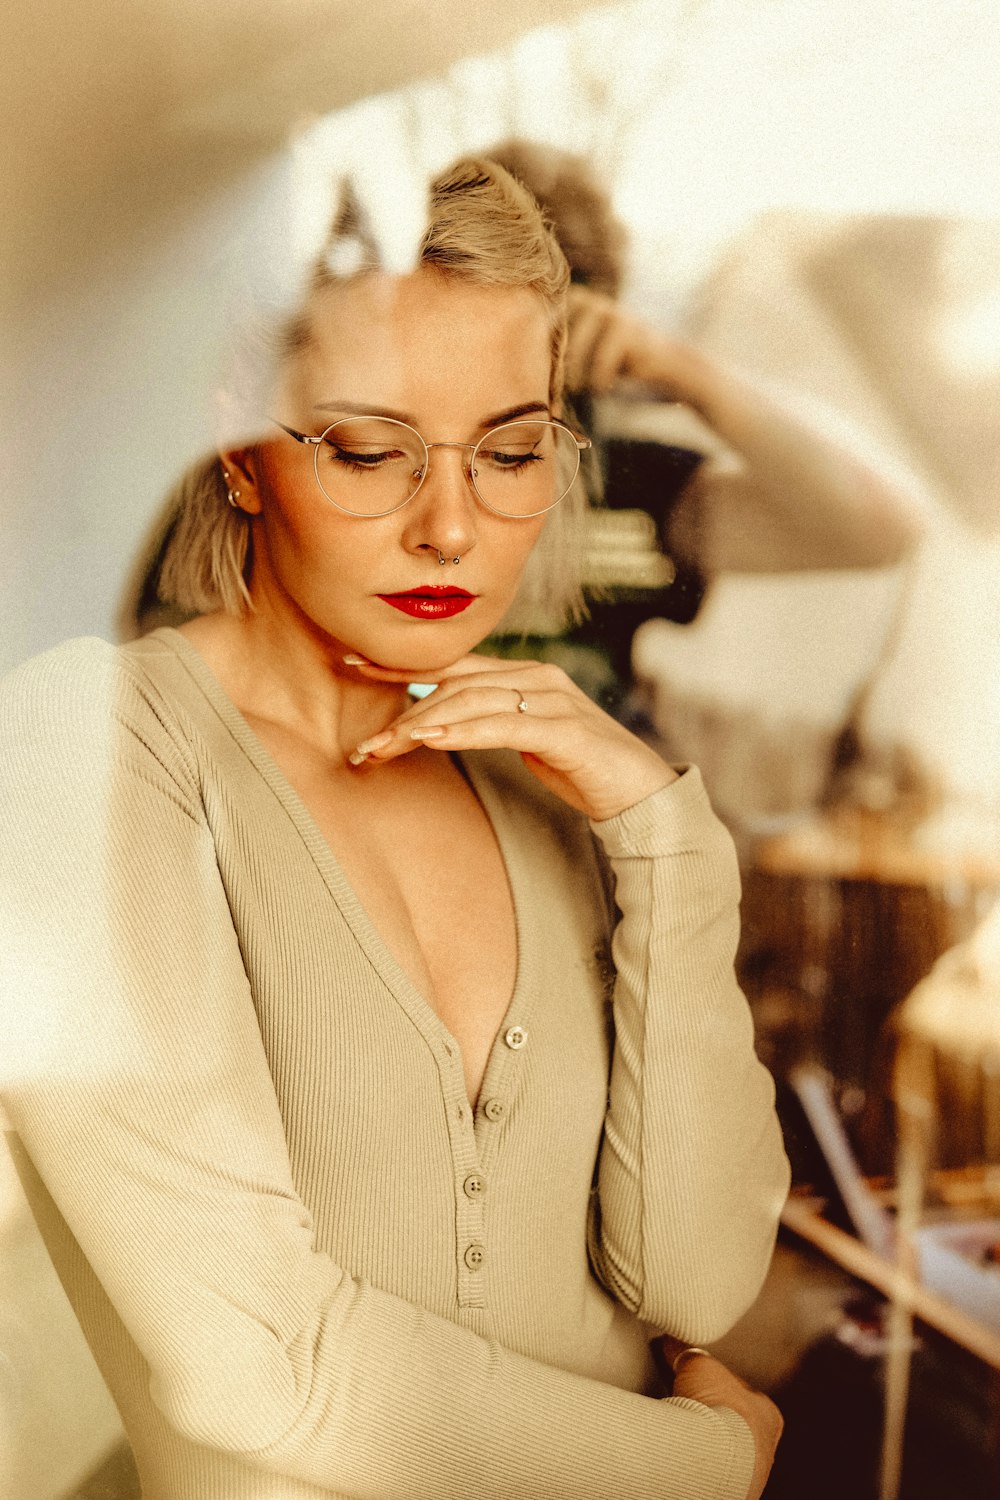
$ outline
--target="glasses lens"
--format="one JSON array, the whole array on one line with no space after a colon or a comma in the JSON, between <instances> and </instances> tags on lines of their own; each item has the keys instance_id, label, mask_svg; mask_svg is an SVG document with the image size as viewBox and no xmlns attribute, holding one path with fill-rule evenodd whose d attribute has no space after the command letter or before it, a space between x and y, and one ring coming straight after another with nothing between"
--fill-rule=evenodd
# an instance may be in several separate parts
<instances>
[{"instance_id":1,"label":"glasses lens","mask_svg":"<svg viewBox=\"0 0 1000 1500\"><path fill-rule=\"evenodd\" d=\"M342 420L328 427L314 451L316 473L321 488L329 500L340 508L355 514L373 516L389 512L403 505L417 488L427 460L426 450L419 435L404 424L387 419L361 417Z\"/></svg>"},{"instance_id":2,"label":"glasses lens","mask_svg":"<svg viewBox=\"0 0 1000 1500\"><path fill-rule=\"evenodd\" d=\"M490 430L481 441L474 456L473 477L476 488L484 503L497 512L514 517L527 517L549 510L563 498L573 483L579 468L579 451L572 435L567 429L545 421L518 421Z\"/></svg>"}]
</instances>

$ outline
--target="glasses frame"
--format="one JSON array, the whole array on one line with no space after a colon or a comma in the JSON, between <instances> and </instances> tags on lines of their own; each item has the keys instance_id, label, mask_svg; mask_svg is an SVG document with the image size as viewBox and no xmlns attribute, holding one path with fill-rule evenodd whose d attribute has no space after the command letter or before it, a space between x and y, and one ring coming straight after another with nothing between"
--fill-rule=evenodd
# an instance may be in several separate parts
<instances>
[{"instance_id":1,"label":"glasses frame","mask_svg":"<svg viewBox=\"0 0 1000 1500\"><path fill-rule=\"evenodd\" d=\"M338 419L327 426L319 436L310 435L292 428L274 418L269 420L299 443L313 448L313 464L317 485L324 499L344 514L360 519L375 519L393 514L411 502L420 490L429 472L429 455L432 448L468 449L470 456L465 466L466 476L479 502L491 513L510 520L526 520L548 513L561 503L577 480L581 463L580 455L592 447L591 440L562 422L551 418L525 418L499 424L489 429L475 444L452 442L427 443L417 429L403 421L374 414L352 414ZM399 427L415 436L426 453L420 480L412 492L400 504L379 512L358 512L349 510L332 499L323 487L319 472L319 458L320 446L332 430L343 423L366 420L378 421ZM576 468L566 490L550 505L523 515L512 515L491 505L480 492L475 480L475 462L478 451L492 434L505 428L519 425L530 426L546 425L565 431L574 441L577 451Z\"/></svg>"}]
</instances>

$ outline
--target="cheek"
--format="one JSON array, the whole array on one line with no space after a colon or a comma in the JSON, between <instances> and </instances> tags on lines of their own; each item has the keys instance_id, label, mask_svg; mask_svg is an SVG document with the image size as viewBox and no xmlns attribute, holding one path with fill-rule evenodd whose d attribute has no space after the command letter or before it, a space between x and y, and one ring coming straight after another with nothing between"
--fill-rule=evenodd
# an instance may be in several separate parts
<instances>
[{"instance_id":1,"label":"cheek","mask_svg":"<svg viewBox=\"0 0 1000 1500\"><path fill-rule=\"evenodd\" d=\"M315 509L310 491L313 471L304 464L294 466L282 464L266 453L259 461L257 481L261 508L261 519L268 534L291 539L309 529Z\"/></svg>"},{"instance_id":2,"label":"cheek","mask_svg":"<svg viewBox=\"0 0 1000 1500\"><path fill-rule=\"evenodd\" d=\"M276 487L263 496L262 514L254 520L255 556L267 555L266 567L303 601L327 600L350 593L352 584L366 585L372 570L372 560L377 551L377 539L359 532L357 524L339 515L318 498Z\"/></svg>"},{"instance_id":3,"label":"cheek","mask_svg":"<svg viewBox=\"0 0 1000 1500\"><path fill-rule=\"evenodd\" d=\"M536 521L522 523L525 529L514 536L504 535L496 541L495 561L493 573L494 601L503 615L514 602L522 583L526 569L534 552L542 531L544 517Z\"/></svg>"},{"instance_id":4,"label":"cheek","mask_svg":"<svg viewBox=\"0 0 1000 1500\"><path fill-rule=\"evenodd\" d=\"M273 464L263 467L260 486L263 528L274 549L302 554L304 558L327 559L339 549L349 550L352 538L341 534L345 529L340 515L325 500L316 486L311 467L305 472L289 472L280 465Z\"/></svg>"}]
</instances>

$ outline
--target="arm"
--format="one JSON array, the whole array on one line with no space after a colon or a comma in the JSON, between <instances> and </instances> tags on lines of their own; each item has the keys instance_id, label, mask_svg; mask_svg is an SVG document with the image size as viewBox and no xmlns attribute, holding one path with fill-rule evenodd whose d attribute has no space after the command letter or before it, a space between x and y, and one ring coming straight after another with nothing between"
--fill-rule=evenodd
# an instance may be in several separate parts
<instances>
[{"instance_id":1,"label":"arm","mask_svg":"<svg viewBox=\"0 0 1000 1500\"><path fill-rule=\"evenodd\" d=\"M686 342L662 336L605 298L578 287L572 289L568 371L571 387L604 393L623 380L637 381L663 402L684 402L704 420L738 462L708 459L679 507L671 528L672 541L707 570L772 571L812 568L882 566L900 562L920 541L932 516L932 506L913 476L894 473L885 457L863 451L872 445L859 435L847 435L844 424L805 415L793 401Z\"/></svg>"},{"instance_id":2,"label":"arm","mask_svg":"<svg viewBox=\"0 0 1000 1500\"><path fill-rule=\"evenodd\" d=\"M516 748L530 771L558 797L587 815L612 861L622 916L614 938L616 1042L599 1184L602 1223L591 1236L594 1266L618 1299L649 1323L699 1342L722 1334L753 1299L766 1272L788 1179L769 1075L754 1056L750 1011L734 980L739 883L732 841L712 813L696 769L679 777L654 751L597 707L556 666L472 655L439 673L439 686L355 754L378 763L412 751L416 739L438 750ZM376 680L407 680L402 672L358 660L357 670Z\"/></svg>"},{"instance_id":3,"label":"arm","mask_svg":"<svg viewBox=\"0 0 1000 1500\"><path fill-rule=\"evenodd\" d=\"M658 1402L542 1366L349 1276L314 1248L309 1216L295 1189L247 979L187 748L129 682L91 657L57 654L24 670L0 697L7 794L0 817L0 955L4 987L8 1107L39 1172L150 1367L152 1396L169 1421L188 1438L339 1493L391 1500L441 1500L474 1492L483 1497L743 1497L753 1464L751 1435L739 1416L684 1400Z\"/></svg>"},{"instance_id":4,"label":"arm","mask_svg":"<svg viewBox=\"0 0 1000 1500\"><path fill-rule=\"evenodd\" d=\"M753 1300L767 1271L788 1179L770 1076L754 1055L751 1017L732 970L738 936L739 879L731 839L712 813L697 770L689 769L678 781L610 820L592 824L612 863L621 918L612 942L617 976L614 994L615 1042L609 1109L601 1155L591 1250L596 1271L618 1298L644 1320L699 1344L721 1336Z\"/></svg>"}]
</instances>

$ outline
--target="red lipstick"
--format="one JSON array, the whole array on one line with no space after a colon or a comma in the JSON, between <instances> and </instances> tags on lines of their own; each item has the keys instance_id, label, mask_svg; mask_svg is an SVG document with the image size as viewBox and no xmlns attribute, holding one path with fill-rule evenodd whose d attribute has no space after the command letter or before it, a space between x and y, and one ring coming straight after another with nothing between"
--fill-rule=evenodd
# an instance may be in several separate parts
<instances>
[{"instance_id":1,"label":"red lipstick","mask_svg":"<svg viewBox=\"0 0 1000 1500\"><path fill-rule=\"evenodd\" d=\"M377 595L381 600L402 612L417 618L430 619L448 618L460 613L473 602L476 596L462 589L449 586L436 586L426 585L405 592Z\"/></svg>"}]
</instances>

